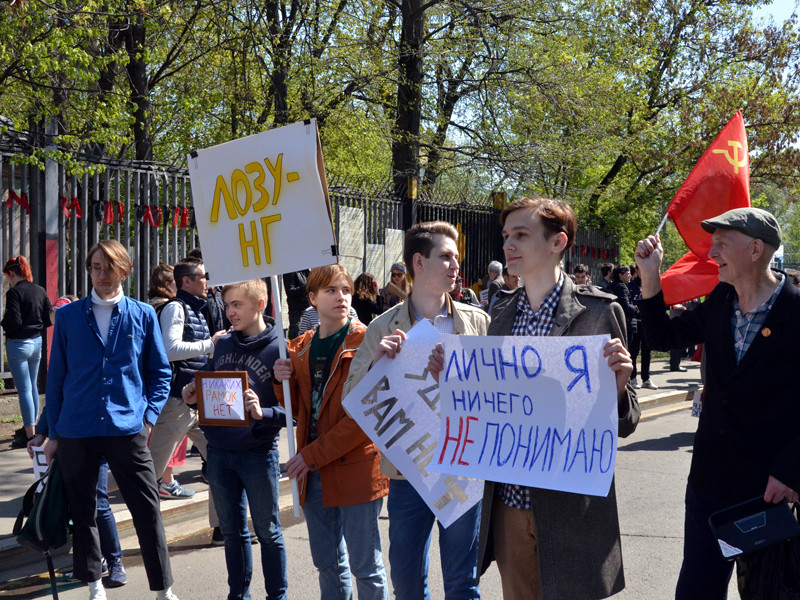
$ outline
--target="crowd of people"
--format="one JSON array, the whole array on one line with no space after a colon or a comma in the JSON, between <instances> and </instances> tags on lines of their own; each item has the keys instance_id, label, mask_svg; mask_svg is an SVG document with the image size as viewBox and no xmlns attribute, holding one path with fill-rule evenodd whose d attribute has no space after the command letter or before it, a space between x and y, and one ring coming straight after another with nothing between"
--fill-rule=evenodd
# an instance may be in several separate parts
<instances>
[{"instance_id":1,"label":"crowd of people","mask_svg":"<svg viewBox=\"0 0 800 600\"><path fill-rule=\"evenodd\" d=\"M710 513L759 495L768 502L797 501L800 488L800 406L786 379L756 376L794 360L786 345L800 334L796 313L800 291L769 263L782 238L775 217L758 209L738 209L702 223L713 243L709 257L718 264L720 283L702 304L669 315L659 286L663 252L657 235L638 242L635 265L602 265L600 285L594 285L586 264L565 272L562 259L574 243L578 223L570 206L558 200L523 198L510 203L501 214L505 266L493 260L475 289L462 287L456 227L443 221L420 223L407 230L402 261L392 265L388 283L380 289L374 276L364 272L355 279L338 263L283 276L289 307L288 343L276 329L268 287L259 279L211 289L199 249L173 266L160 265L151 273L150 306L124 296L123 285L133 266L126 250L117 241L103 240L89 251L85 266L93 284L91 294L57 308L48 374L45 411L37 423L36 379L43 331L51 324L51 308L45 292L34 284L25 257L10 259L2 269L10 285L2 324L7 333L7 352L23 409L23 446L45 443L46 458L58 457L74 522L74 577L88 584L91 600L106 598L101 575L108 569L110 588L127 582L106 494L109 467L133 516L150 588L161 599L176 599L158 501L191 497L169 468L185 459L187 436L201 454L210 491L209 516L213 543L224 545L229 600L249 598L253 569L251 543L261 543L261 568L269 600L287 598L287 559L278 510L280 463L276 441L285 422L284 383L289 387L298 451L285 462L287 476L298 481L312 561L319 573L320 598L388 599L389 589L378 520L385 498L389 517L389 573L395 597L404 600L480 598L479 579L493 561L498 565L505 599L606 598L625 588L615 485L602 497L486 481L483 499L446 528L438 525L444 590L434 593L428 584L428 559L436 514L343 408L342 401L379 359L397 357L413 324L426 318L439 333L480 336L560 336L609 335L603 356L615 378L620 437L632 435L640 418L636 388L656 389L650 378L650 349L680 351L704 343L706 387L687 488L684 559L675 594L677 599L724 599L734 563L722 558L707 522ZM248 427L199 424L194 374L207 371L245 371L248 383L243 402L252 422ZM445 362L440 344L430 354L428 368L437 381ZM279 358L282 343L287 343L287 359ZM246 506L252 518L254 534L249 531Z\"/></svg>"}]
</instances>

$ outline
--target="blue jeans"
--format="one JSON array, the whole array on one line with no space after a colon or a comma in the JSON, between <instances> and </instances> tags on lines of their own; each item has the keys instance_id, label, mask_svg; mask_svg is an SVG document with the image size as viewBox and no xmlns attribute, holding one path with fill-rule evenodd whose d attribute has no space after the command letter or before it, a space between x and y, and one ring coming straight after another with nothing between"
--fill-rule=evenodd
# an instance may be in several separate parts
<instances>
[{"instance_id":1,"label":"blue jeans","mask_svg":"<svg viewBox=\"0 0 800 600\"><path fill-rule=\"evenodd\" d=\"M223 536L229 588L228 600L247 600L251 598L249 588L253 571L251 544L247 520L247 506L248 500L255 533L260 542L262 568L268 600L285 600L287 587L286 554L279 516L279 465L277 449L266 454L220 449L209 444L207 448L207 477L216 507Z\"/></svg>"},{"instance_id":2,"label":"blue jeans","mask_svg":"<svg viewBox=\"0 0 800 600\"><path fill-rule=\"evenodd\" d=\"M400 600L430 600L431 596L428 587L428 556L435 517L433 513L408 481L392 479L388 498L389 528L389 557L391 576L396 598ZM439 524L439 546L446 600L460 600L481 598L476 581L481 506L479 502L446 529Z\"/></svg>"},{"instance_id":3,"label":"blue jeans","mask_svg":"<svg viewBox=\"0 0 800 600\"><path fill-rule=\"evenodd\" d=\"M698 495L691 487L687 485L685 500L685 521L683 562L679 576L675 596L677 600L725 600L735 561L728 561L723 558L708 522L710 514L726 507Z\"/></svg>"},{"instance_id":4,"label":"blue jeans","mask_svg":"<svg viewBox=\"0 0 800 600\"><path fill-rule=\"evenodd\" d=\"M19 395L19 401L24 427L34 427L39 410L39 396L37 382L39 366L42 352L42 337L27 339L6 339L6 354L14 383Z\"/></svg>"},{"instance_id":5,"label":"blue jeans","mask_svg":"<svg viewBox=\"0 0 800 600\"><path fill-rule=\"evenodd\" d=\"M320 598L327 600L352 600L351 570L356 579L359 600L388 600L388 589L381 551L381 542L378 521L383 502L382 498L355 505L336 507L324 507L322 501L322 489L319 471L310 471L306 477L307 490L303 509L307 524L312 560L319 572Z\"/></svg>"},{"instance_id":6,"label":"blue jeans","mask_svg":"<svg viewBox=\"0 0 800 600\"><path fill-rule=\"evenodd\" d=\"M107 461L103 459L99 468L97 491L97 527L100 543L101 552L109 566L121 559L122 555L115 518L110 507L107 489L109 468Z\"/></svg>"}]
</instances>

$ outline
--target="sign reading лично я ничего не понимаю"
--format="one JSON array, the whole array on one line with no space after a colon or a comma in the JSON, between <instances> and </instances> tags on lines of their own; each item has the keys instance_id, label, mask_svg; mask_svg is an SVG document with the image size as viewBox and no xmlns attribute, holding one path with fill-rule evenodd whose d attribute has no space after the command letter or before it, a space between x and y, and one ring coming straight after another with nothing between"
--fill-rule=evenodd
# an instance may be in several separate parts
<instances>
[{"instance_id":1,"label":"sign reading \u043b\u0438\u0447\u043d\u043e \u044f \u043d\u0438\u0447\u0435\u0433\u043e \u043d\u0435 \u043f\u043e\u043d\u0438\u043c\u0430\u044e","mask_svg":"<svg viewBox=\"0 0 800 600\"><path fill-rule=\"evenodd\" d=\"M445 352L445 368L440 377L442 417L438 454L429 469L455 475L467 475L493 481L600 496L608 494L614 471L617 445L618 417L616 379L602 353L609 336L564 337L470 336L442 335Z\"/></svg>"}]
</instances>

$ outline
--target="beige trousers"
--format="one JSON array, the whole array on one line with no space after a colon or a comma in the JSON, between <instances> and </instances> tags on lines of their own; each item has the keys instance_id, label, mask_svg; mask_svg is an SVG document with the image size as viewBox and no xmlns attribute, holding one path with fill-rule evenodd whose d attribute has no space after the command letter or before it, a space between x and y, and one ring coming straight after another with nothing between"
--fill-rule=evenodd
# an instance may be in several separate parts
<instances>
[{"instance_id":1,"label":"beige trousers","mask_svg":"<svg viewBox=\"0 0 800 600\"><path fill-rule=\"evenodd\" d=\"M495 557L500 573L504 600L541 600L538 554L532 511L509 507L498 496L493 499L492 516L492 532Z\"/></svg>"},{"instance_id":2,"label":"beige trousers","mask_svg":"<svg viewBox=\"0 0 800 600\"><path fill-rule=\"evenodd\" d=\"M181 398L169 397L166 402L151 433L149 447L153 459L156 476L160 479L171 457L185 435L196 445L205 460L207 441L199 425L198 411L187 406ZM219 522L211 494L209 494L209 523L211 527L219 527Z\"/></svg>"}]
</instances>

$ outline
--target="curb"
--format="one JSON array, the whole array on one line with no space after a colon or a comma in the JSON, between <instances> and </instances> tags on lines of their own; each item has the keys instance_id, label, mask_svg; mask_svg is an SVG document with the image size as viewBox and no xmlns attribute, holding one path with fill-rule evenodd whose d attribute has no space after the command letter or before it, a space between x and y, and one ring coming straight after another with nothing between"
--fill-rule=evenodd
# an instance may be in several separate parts
<instances>
[{"instance_id":1,"label":"curb","mask_svg":"<svg viewBox=\"0 0 800 600\"><path fill-rule=\"evenodd\" d=\"M208 522L208 510L209 490L198 491L192 498L181 500L163 500L160 505L163 524L166 532L168 544L210 529ZM16 588L19 582L27 580L31 577L46 574L46 567L42 553L19 545L15 536L11 535L0 539L0 597L8 590ZM125 555L132 550L138 551L138 542L130 511L125 508L114 513L121 545ZM279 509L281 520L291 521L293 517L292 512L292 493L290 480L284 476L279 481ZM64 568L71 570L71 542L53 553L54 565L57 570Z\"/></svg>"},{"instance_id":2,"label":"curb","mask_svg":"<svg viewBox=\"0 0 800 600\"><path fill-rule=\"evenodd\" d=\"M680 409L691 407L683 405L685 403L691 403L696 392L701 390L702 388L698 386L684 391L667 391L650 395L644 398L639 398L639 403L642 413L641 418L642 420L656 417L665 412L673 412ZM664 409L672 406L671 410L662 411L659 409ZM644 414L646 410L651 414ZM673 406L680 403L682 406ZM652 411L656 411L658 408L658 412L653 413Z\"/></svg>"}]
</instances>

